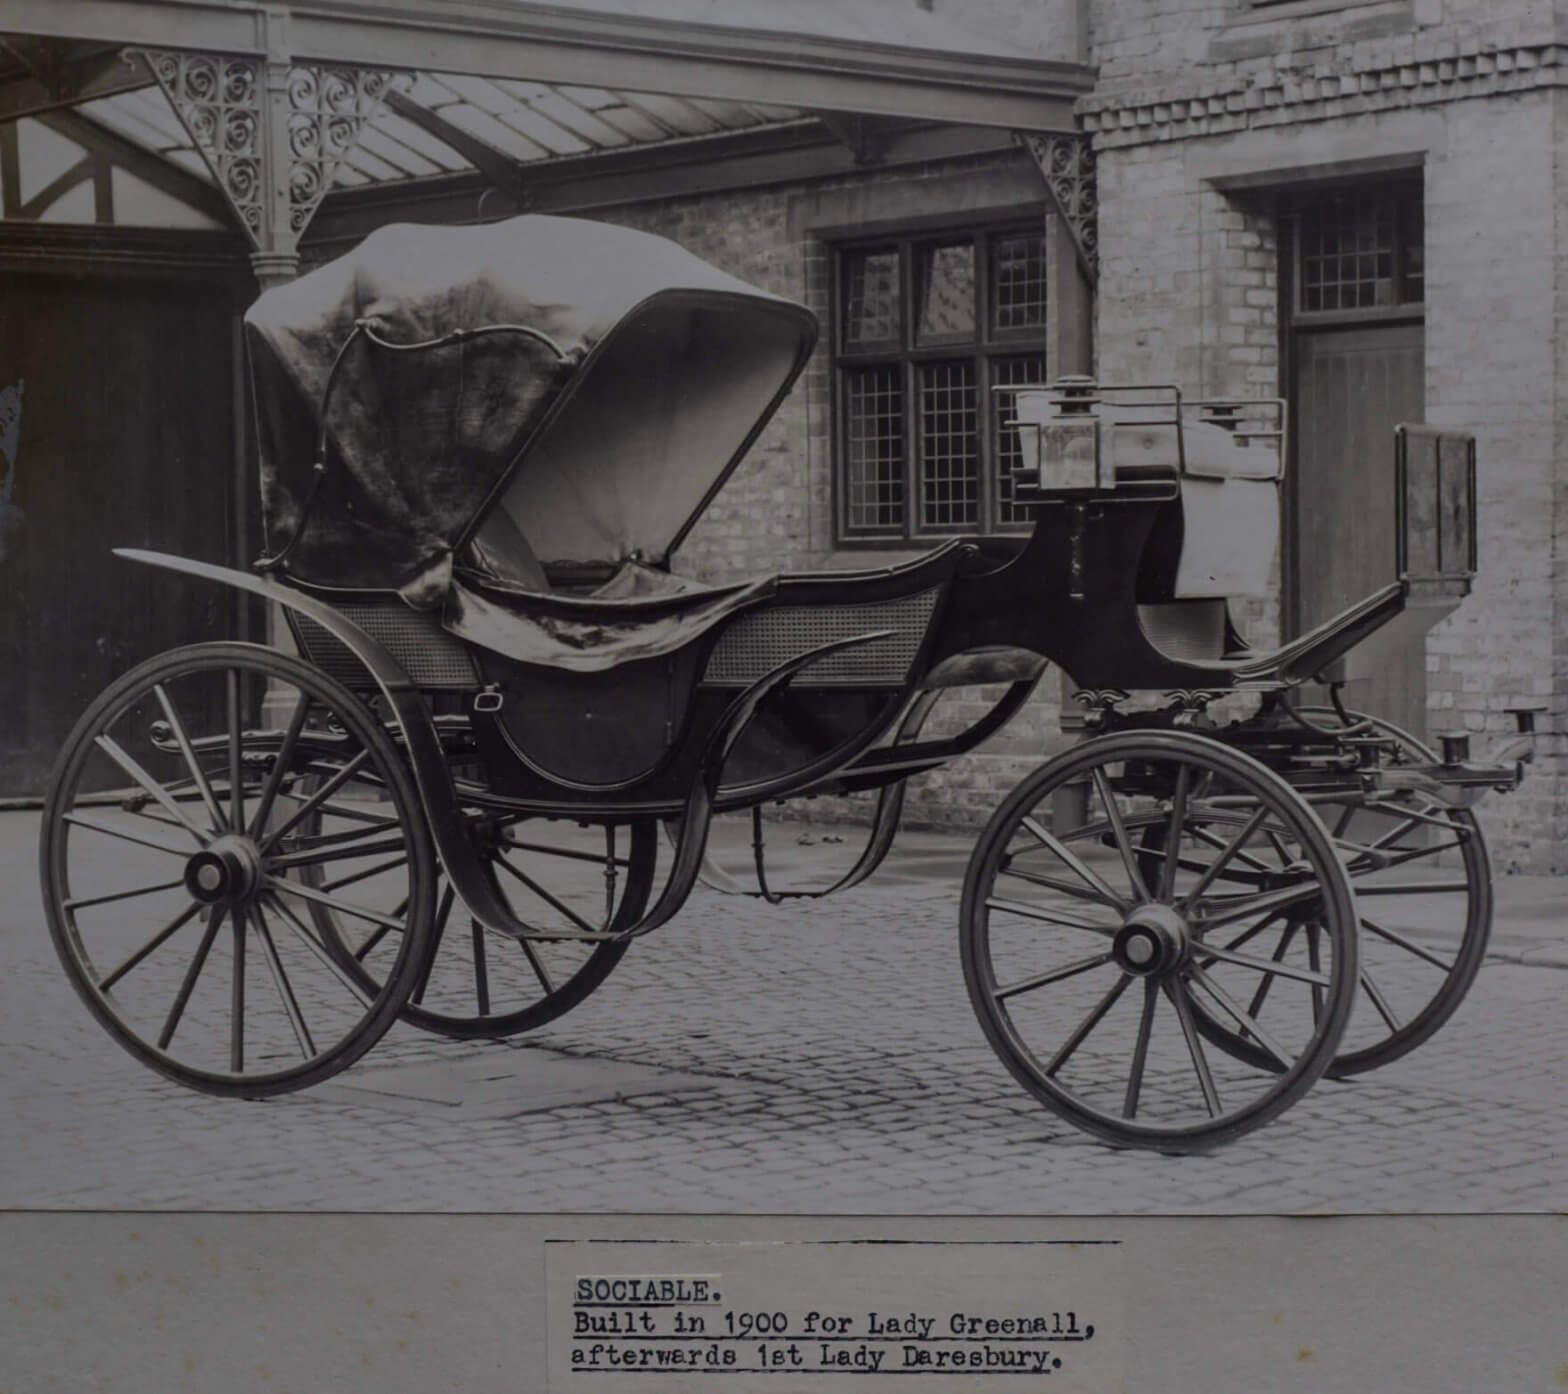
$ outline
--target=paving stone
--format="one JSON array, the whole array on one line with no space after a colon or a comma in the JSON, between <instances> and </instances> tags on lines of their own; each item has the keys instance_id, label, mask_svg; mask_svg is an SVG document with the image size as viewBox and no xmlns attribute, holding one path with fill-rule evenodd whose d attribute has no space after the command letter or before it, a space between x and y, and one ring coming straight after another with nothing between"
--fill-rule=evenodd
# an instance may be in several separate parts
<instances>
[{"instance_id":1,"label":"paving stone","mask_svg":"<svg viewBox=\"0 0 1568 1394\"><path fill-rule=\"evenodd\" d=\"M35 891L32 818L0 814L0 876L14 893L0 909L0 1101L8 1139L0 1160L0 1205L58 1207L869 1213L1194 1213L1562 1210L1568 1199L1568 1015L1561 1012L1562 970L1493 960L1454 1019L1423 1048L1384 1070L1345 1082L1323 1081L1276 1122L1211 1155L1175 1158L1105 1148L1032 1103L991 1053L972 1014L957 965L957 885L874 881L824 908L778 910L703 894L661 933L637 944L603 987L577 1010L520 1042L469 1044L438 1039L399 1024L361 1064L321 1088L263 1104L210 1099L161 1080L121 1052L82 1008L54 960ZM1549 909L1568 900L1536 885L1525 925L1538 946L1551 942ZM559 1096L522 1097L558 1069ZM1510 883L1500 882L1500 937L1509 931Z\"/></svg>"}]
</instances>

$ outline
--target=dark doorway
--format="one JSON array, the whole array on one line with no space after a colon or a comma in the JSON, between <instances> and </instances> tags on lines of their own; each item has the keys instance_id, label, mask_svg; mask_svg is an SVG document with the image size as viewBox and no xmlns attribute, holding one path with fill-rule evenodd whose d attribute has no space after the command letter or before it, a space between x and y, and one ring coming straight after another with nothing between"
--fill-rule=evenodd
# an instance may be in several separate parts
<instances>
[{"instance_id":1,"label":"dark doorway","mask_svg":"<svg viewBox=\"0 0 1568 1394\"><path fill-rule=\"evenodd\" d=\"M37 795L68 730L94 696L135 662L174 645L233 635L236 608L228 591L114 558L113 547L139 546L225 563L235 552L234 298L226 283L174 275L83 276L0 270L0 391L22 384L7 474L11 518L0 559L0 796Z\"/></svg>"},{"instance_id":2,"label":"dark doorway","mask_svg":"<svg viewBox=\"0 0 1568 1394\"><path fill-rule=\"evenodd\" d=\"M1287 623L1299 634L1395 578L1394 427L1401 422L1421 422L1425 415L1422 192L1420 182L1386 183L1295 196L1284 204L1282 280L1285 284L1288 390L1294 427L1286 559ZM1346 704L1384 717L1424 738L1426 727L1425 647L1419 638L1381 664L1376 674L1347 684Z\"/></svg>"}]
</instances>

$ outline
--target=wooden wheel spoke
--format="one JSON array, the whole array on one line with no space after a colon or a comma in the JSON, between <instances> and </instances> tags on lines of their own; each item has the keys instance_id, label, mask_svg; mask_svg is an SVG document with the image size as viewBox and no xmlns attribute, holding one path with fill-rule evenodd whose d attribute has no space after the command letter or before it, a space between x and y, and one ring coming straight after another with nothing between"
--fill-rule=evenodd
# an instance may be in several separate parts
<instances>
[{"instance_id":1,"label":"wooden wheel spoke","mask_svg":"<svg viewBox=\"0 0 1568 1394\"><path fill-rule=\"evenodd\" d=\"M443 942L446 929L455 901L455 891L449 883L443 891L434 922L430 948L424 965L409 998L410 1002L417 1005L423 1002Z\"/></svg>"},{"instance_id":2,"label":"wooden wheel spoke","mask_svg":"<svg viewBox=\"0 0 1568 1394\"><path fill-rule=\"evenodd\" d=\"M361 749L358 754L341 767L312 794L308 796L284 823L265 837L258 846L264 855L285 835L319 808L367 762L370 756L369 749Z\"/></svg>"},{"instance_id":3,"label":"wooden wheel spoke","mask_svg":"<svg viewBox=\"0 0 1568 1394\"><path fill-rule=\"evenodd\" d=\"M222 908L213 911L195 954L187 968L174 1002L160 1032L157 1043L158 1049L166 1050L176 1031L192 992L205 964L224 917Z\"/></svg>"},{"instance_id":4,"label":"wooden wheel spoke","mask_svg":"<svg viewBox=\"0 0 1568 1394\"><path fill-rule=\"evenodd\" d=\"M1244 896L1211 898L1202 919L1205 929L1232 923L1254 914L1273 912L1322 895L1322 888L1313 878L1296 885Z\"/></svg>"},{"instance_id":5,"label":"wooden wheel spoke","mask_svg":"<svg viewBox=\"0 0 1568 1394\"><path fill-rule=\"evenodd\" d=\"M229 826L236 832L245 829L244 806L242 696L240 688L241 671L231 667L226 674L226 707L229 730L228 743L228 759L232 820ZM237 922L244 923L242 915L237 917Z\"/></svg>"},{"instance_id":6,"label":"wooden wheel spoke","mask_svg":"<svg viewBox=\"0 0 1568 1394\"><path fill-rule=\"evenodd\" d=\"M1453 961L1446 960L1431 952L1422 946L1383 925L1362 916L1361 924L1364 929L1416 957L1438 968L1446 973L1451 973L1455 966Z\"/></svg>"},{"instance_id":7,"label":"wooden wheel spoke","mask_svg":"<svg viewBox=\"0 0 1568 1394\"><path fill-rule=\"evenodd\" d=\"M1165 856L1160 875L1158 899L1166 904L1172 899L1183 825L1185 821L1189 781L1191 770L1184 762L1178 769L1176 785L1173 793Z\"/></svg>"},{"instance_id":8,"label":"wooden wheel spoke","mask_svg":"<svg viewBox=\"0 0 1568 1394\"><path fill-rule=\"evenodd\" d=\"M1100 934L1109 937L1115 935L1116 927L1075 918L1059 912L1054 912L1023 902L1018 902L996 897L988 897L985 903L988 909L998 910L1052 925Z\"/></svg>"},{"instance_id":9,"label":"wooden wheel spoke","mask_svg":"<svg viewBox=\"0 0 1568 1394\"><path fill-rule=\"evenodd\" d=\"M1078 960L1065 966L1042 973L1006 986L991 989L993 998L999 1002L1078 975L1091 970L1111 961L1112 955L1107 952Z\"/></svg>"},{"instance_id":10,"label":"wooden wheel spoke","mask_svg":"<svg viewBox=\"0 0 1568 1394\"><path fill-rule=\"evenodd\" d=\"M1253 1013L1241 1007L1224 987L1194 964L1191 968L1191 981L1201 987L1209 997L1284 1068L1288 1069L1291 1064L1290 1056L1259 1023Z\"/></svg>"},{"instance_id":11,"label":"wooden wheel spoke","mask_svg":"<svg viewBox=\"0 0 1568 1394\"><path fill-rule=\"evenodd\" d=\"M316 1056L316 1047L270 931L258 906L253 909L254 923L263 954L303 1058L308 1060Z\"/></svg>"},{"instance_id":12,"label":"wooden wheel spoke","mask_svg":"<svg viewBox=\"0 0 1568 1394\"><path fill-rule=\"evenodd\" d=\"M519 944L535 975L547 995L554 995L556 987L544 963L534 946L526 940L518 940Z\"/></svg>"},{"instance_id":13,"label":"wooden wheel spoke","mask_svg":"<svg viewBox=\"0 0 1568 1394\"><path fill-rule=\"evenodd\" d=\"M268 858L267 865L269 870L278 871L378 855L391 851L406 851L407 839L399 837L368 843L358 844L349 842L317 847L305 851L291 852Z\"/></svg>"},{"instance_id":14,"label":"wooden wheel spoke","mask_svg":"<svg viewBox=\"0 0 1568 1394\"><path fill-rule=\"evenodd\" d=\"M480 1016L488 1016L491 1011L488 976L486 938L484 929L476 918L470 921L477 1005Z\"/></svg>"},{"instance_id":15,"label":"wooden wheel spoke","mask_svg":"<svg viewBox=\"0 0 1568 1394\"><path fill-rule=\"evenodd\" d=\"M1398 1016L1368 971L1364 967L1360 972L1360 985L1392 1033L1402 1029L1402 1024Z\"/></svg>"},{"instance_id":16,"label":"wooden wheel spoke","mask_svg":"<svg viewBox=\"0 0 1568 1394\"><path fill-rule=\"evenodd\" d=\"M494 864L504 870L581 929L591 933L598 932L600 927L592 924L504 858L494 858Z\"/></svg>"},{"instance_id":17,"label":"wooden wheel spoke","mask_svg":"<svg viewBox=\"0 0 1568 1394\"><path fill-rule=\"evenodd\" d=\"M1146 894L1141 871L1109 779L1102 768L1096 767L1092 772L1092 781L1104 807L1116 846L1128 875L1131 894L1135 901L1144 899Z\"/></svg>"},{"instance_id":18,"label":"wooden wheel spoke","mask_svg":"<svg viewBox=\"0 0 1568 1394\"><path fill-rule=\"evenodd\" d=\"M335 912L398 930L404 928L401 920L363 906L344 902L306 885L266 874L263 879L274 892L317 903Z\"/></svg>"},{"instance_id":19,"label":"wooden wheel spoke","mask_svg":"<svg viewBox=\"0 0 1568 1394\"><path fill-rule=\"evenodd\" d=\"M1165 991L1174 1008L1180 1024L1208 1114L1212 1118L1220 1117L1222 1105L1196 1026L1184 983L1177 979L1165 985Z\"/></svg>"},{"instance_id":20,"label":"wooden wheel spoke","mask_svg":"<svg viewBox=\"0 0 1568 1394\"><path fill-rule=\"evenodd\" d=\"M246 982L246 942L248 917L245 907L236 905L230 917L233 935L230 1032L230 1068L235 1075L244 1071L244 1029Z\"/></svg>"},{"instance_id":21,"label":"wooden wheel spoke","mask_svg":"<svg viewBox=\"0 0 1568 1394\"><path fill-rule=\"evenodd\" d=\"M566 859L586 862L596 865L612 864L620 868L628 868L631 864L630 859L625 857L586 852L577 849L517 840L507 838L504 843L507 848Z\"/></svg>"},{"instance_id":22,"label":"wooden wheel spoke","mask_svg":"<svg viewBox=\"0 0 1568 1394\"><path fill-rule=\"evenodd\" d=\"M188 851L150 840L119 829L89 821L74 813L63 814L62 821L71 825L188 860L189 855Z\"/></svg>"},{"instance_id":23,"label":"wooden wheel spoke","mask_svg":"<svg viewBox=\"0 0 1568 1394\"><path fill-rule=\"evenodd\" d=\"M999 874L1013 877L1055 891L1073 898L1113 909L1118 908L1115 902L1093 891L1090 887L1078 882L1069 882L1017 866L1014 862L1009 861L999 867Z\"/></svg>"},{"instance_id":24,"label":"wooden wheel spoke","mask_svg":"<svg viewBox=\"0 0 1568 1394\"><path fill-rule=\"evenodd\" d=\"M1285 964L1277 959L1264 959L1242 954L1204 942L1199 950L1210 958L1248 968L1261 973L1282 977L1323 987L1330 985L1330 978L1320 971L1306 970Z\"/></svg>"},{"instance_id":25,"label":"wooden wheel spoke","mask_svg":"<svg viewBox=\"0 0 1568 1394\"><path fill-rule=\"evenodd\" d=\"M225 828L225 820L206 774L199 762L192 746L185 727L163 684L159 683L153 685L153 691L169 725L185 763L191 774L194 785L213 820L214 830Z\"/></svg>"},{"instance_id":26,"label":"wooden wheel spoke","mask_svg":"<svg viewBox=\"0 0 1568 1394\"><path fill-rule=\"evenodd\" d=\"M312 700L309 694L302 691L260 793L249 831L252 839L260 839L292 761L293 754L307 719Z\"/></svg>"},{"instance_id":27,"label":"wooden wheel spoke","mask_svg":"<svg viewBox=\"0 0 1568 1394\"><path fill-rule=\"evenodd\" d=\"M399 820L382 813L374 813L347 805L324 802L319 805L317 811L323 816L367 825L354 834L343 833L295 839L295 846L323 845L330 840L341 840L353 835L366 836L375 831L400 827ZM372 787L384 787L380 780L369 774L364 777L361 782Z\"/></svg>"},{"instance_id":28,"label":"wooden wheel spoke","mask_svg":"<svg viewBox=\"0 0 1568 1394\"><path fill-rule=\"evenodd\" d=\"M1194 886L1189 890L1187 898L1191 899L1202 895L1231 859L1239 857L1244 846L1269 815L1269 809L1260 804L1241 826L1234 836L1221 850Z\"/></svg>"},{"instance_id":29,"label":"wooden wheel spoke","mask_svg":"<svg viewBox=\"0 0 1568 1394\"><path fill-rule=\"evenodd\" d=\"M1084 862L1063 842L1031 816L1025 816L1020 824L1044 846L1048 848L1083 881L1091 887L1110 904L1122 911L1129 907L1126 899L1118 895L1102 877Z\"/></svg>"},{"instance_id":30,"label":"wooden wheel spoke","mask_svg":"<svg viewBox=\"0 0 1568 1394\"><path fill-rule=\"evenodd\" d=\"M1223 849L1228 845L1225 840L1209 832L1207 828L1195 824L1186 829L1193 838L1217 849ZM1227 860L1234 860L1258 873L1267 873L1270 869L1269 864L1237 848ZM1189 869L1199 869L1198 865ZM1206 862L1203 867L1208 867Z\"/></svg>"},{"instance_id":31,"label":"wooden wheel spoke","mask_svg":"<svg viewBox=\"0 0 1568 1394\"><path fill-rule=\"evenodd\" d=\"M330 892L397 868L407 865L408 858L404 856L391 859L371 867L322 884L321 889Z\"/></svg>"},{"instance_id":32,"label":"wooden wheel spoke","mask_svg":"<svg viewBox=\"0 0 1568 1394\"><path fill-rule=\"evenodd\" d=\"M212 840L212 835L202 830L190 820L164 787L109 735L101 734L94 738L95 745L113 760L183 828L187 831L204 847Z\"/></svg>"},{"instance_id":33,"label":"wooden wheel spoke","mask_svg":"<svg viewBox=\"0 0 1568 1394\"><path fill-rule=\"evenodd\" d=\"M1146 1063L1156 1005L1159 994L1158 984L1152 976L1144 979L1145 995L1122 1111L1125 1118L1133 1118L1137 1110Z\"/></svg>"},{"instance_id":34,"label":"wooden wheel spoke","mask_svg":"<svg viewBox=\"0 0 1568 1394\"><path fill-rule=\"evenodd\" d=\"M391 931L390 927L382 925L376 928L368 935L366 939L354 952L355 960L362 963L374 949Z\"/></svg>"},{"instance_id":35,"label":"wooden wheel spoke","mask_svg":"<svg viewBox=\"0 0 1568 1394\"><path fill-rule=\"evenodd\" d=\"M1348 869L1353 876L1367 870L1385 870L1446 852L1460 850L1465 846L1465 839L1457 838L1452 841L1413 848L1399 848L1393 853L1380 856L1375 863L1369 861L1366 865L1352 864Z\"/></svg>"},{"instance_id":36,"label":"wooden wheel spoke","mask_svg":"<svg viewBox=\"0 0 1568 1394\"><path fill-rule=\"evenodd\" d=\"M1427 894L1452 894L1469 892L1470 886L1466 880L1450 881L1371 884L1357 884L1355 889L1358 899L1369 896L1409 896Z\"/></svg>"},{"instance_id":37,"label":"wooden wheel spoke","mask_svg":"<svg viewBox=\"0 0 1568 1394\"><path fill-rule=\"evenodd\" d=\"M1087 1017L1083 1020L1043 1069L1046 1077L1054 1077L1083 1042L1111 1009L1133 980L1133 976L1124 972L1106 993Z\"/></svg>"},{"instance_id":38,"label":"wooden wheel spoke","mask_svg":"<svg viewBox=\"0 0 1568 1394\"><path fill-rule=\"evenodd\" d=\"M202 906L194 901L168 924L96 984L100 992L107 992L119 981L165 943L186 924L197 915Z\"/></svg>"},{"instance_id":39,"label":"wooden wheel spoke","mask_svg":"<svg viewBox=\"0 0 1568 1394\"><path fill-rule=\"evenodd\" d=\"M1259 1014L1277 976L1273 973L1263 977L1256 990L1247 1010L1254 1017ZM1292 923L1287 925L1271 958L1276 963L1282 961L1299 928L1298 924Z\"/></svg>"},{"instance_id":40,"label":"wooden wheel spoke","mask_svg":"<svg viewBox=\"0 0 1568 1394\"><path fill-rule=\"evenodd\" d=\"M1314 923L1307 926L1306 933L1310 969L1315 972L1320 970L1320 955L1319 926ZM1311 989L1312 1010L1314 1027L1320 1022L1324 1006L1324 993L1322 987L1314 984Z\"/></svg>"},{"instance_id":41,"label":"wooden wheel spoke","mask_svg":"<svg viewBox=\"0 0 1568 1394\"><path fill-rule=\"evenodd\" d=\"M69 912L105 904L113 903L183 887L185 883L182 877L171 881L110 893L87 897L65 899L61 906Z\"/></svg>"},{"instance_id":42,"label":"wooden wheel spoke","mask_svg":"<svg viewBox=\"0 0 1568 1394\"><path fill-rule=\"evenodd\" d=\"M268 902L281 917L302 943L339 981L363 1006L371 1006L376 998L351 976L295 914L281 898L274 894L268 897Z\"/></svg>"}]
</instances>

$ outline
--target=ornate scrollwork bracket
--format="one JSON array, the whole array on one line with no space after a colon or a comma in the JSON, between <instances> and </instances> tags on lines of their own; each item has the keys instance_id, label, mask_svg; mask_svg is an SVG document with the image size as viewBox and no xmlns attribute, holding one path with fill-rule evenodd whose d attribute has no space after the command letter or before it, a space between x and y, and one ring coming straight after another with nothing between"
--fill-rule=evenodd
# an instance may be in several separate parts
<instances>
[{"instance_id":1,"label":"ornate scrollwork bracket","mask_svg":"<svg viewBox=\"0 0 1568 1394\"><path fill-rule=\"evenodd\" d=\"M1082 134L1021 132L1016 135L1036 163L1049 192L1073 240L1079 261L1091 285L1096 283L1098 273L1097 200L1094 157L1088 138Z\"/></svg>"},{"instance_id":2,"label":"ornate scrollwork bracket","mask_svg":"<svg viewBox=\"0 0 1568 1394\"><path fill-rule=\"evenodd\" d=\"M375 113L393 78L387 71L306 64L244 56L165 50L136 50L144 59L256 249L257 272L279 277L292 274L298 240L333 181L339 165Z\"/></svg>"}]
</instances>

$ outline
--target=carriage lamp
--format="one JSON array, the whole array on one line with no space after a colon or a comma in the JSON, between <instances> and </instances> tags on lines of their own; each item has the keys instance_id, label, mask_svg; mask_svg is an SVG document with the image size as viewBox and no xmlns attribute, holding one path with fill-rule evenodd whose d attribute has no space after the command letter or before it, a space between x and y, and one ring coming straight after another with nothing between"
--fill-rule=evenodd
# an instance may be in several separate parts
<instances>
[{"instance_id":1,"label":"carriage lamp","mask_svg":"<svg viewBox=\"0 0 1568 1394\"><path fill-rule=\"evenodd\" d=\"M1090 492L1108 487L1110 482L1101 459L1099 420L1092 410L1101 399L1094 380L1084 377L1067 377L1046 388L1014 392L1014 424L1027 457L1026 443L1032 436L1034 457L1022 472L1026 483L1047 491Z\"/></svg>"},{"instance_id":2,"label":"carriage lamp","mask_svg":"<svg viewBox=\"0 0 1568 1394\"><path fill-rule=\"evenodd\" d=\"M1531 735L1536 733L1536 716L1547 711L1545 704L1515 705L1506 709L1515 719L1517 732L1521 735Z\"/></svg>"}]
</instances>

